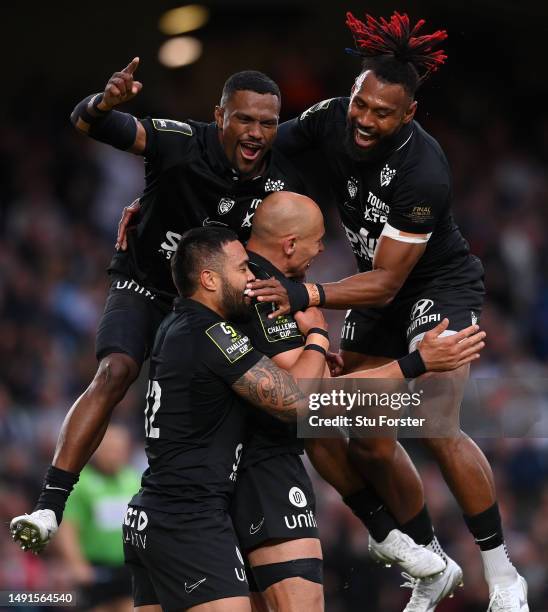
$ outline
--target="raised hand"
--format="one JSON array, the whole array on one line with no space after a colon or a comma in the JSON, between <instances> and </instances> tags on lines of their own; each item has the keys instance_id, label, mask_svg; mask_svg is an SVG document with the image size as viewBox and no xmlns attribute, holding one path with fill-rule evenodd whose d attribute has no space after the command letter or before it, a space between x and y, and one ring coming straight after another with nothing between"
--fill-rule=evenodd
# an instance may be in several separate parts
<instances>
[{"instance_id":1,"label":"raised hand","mask_svg":"<svg viewBox=\"0 0 548 612\"><path fill-rule=\"evenodd\" d=\"M101 102L97 105L99 110L109 110L114 107L130 100L140 92L143 86L141 82L134 80L134 74L139 64L139 57L135 57L122 71L114 73L110 78L105 88Z\"/></svg>"}]
</instances>

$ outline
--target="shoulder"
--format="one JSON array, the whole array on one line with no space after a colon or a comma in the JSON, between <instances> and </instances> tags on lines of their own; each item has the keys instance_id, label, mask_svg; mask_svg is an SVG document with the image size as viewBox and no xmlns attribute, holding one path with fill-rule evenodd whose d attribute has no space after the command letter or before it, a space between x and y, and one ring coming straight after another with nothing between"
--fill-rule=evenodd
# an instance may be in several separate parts
<instances>
[{"instance_id":1,"label":"shoulder","mask_svg":"<svg viewBox=\"0 0 548 612\"><path fill-rule=\"evenodd\" d=\"M345 97L340 97L336 98L331 98L318 102L307 109L298 117L302 121L307 119L312 120L330 122L334 122L345 121L346 115L348 109L349 99Z\"/></svg>"}]
</instances>

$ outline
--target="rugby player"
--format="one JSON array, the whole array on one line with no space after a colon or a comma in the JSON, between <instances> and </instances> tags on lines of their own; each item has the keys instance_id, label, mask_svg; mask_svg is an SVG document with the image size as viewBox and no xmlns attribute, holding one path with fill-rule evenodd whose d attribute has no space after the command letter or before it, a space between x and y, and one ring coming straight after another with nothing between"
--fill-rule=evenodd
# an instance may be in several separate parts
<instances>
[{"instance_id":1,"label":"rugby player","mask_svg":"<svg viewBox=\"0 0 548 612\"><path fill-rule=\"evenodd\" d=\"M307 400L293 376L320 379L326 368L325 356L329 343L325 322L319 310L312 309L294 316L305 341L288 374L255 348L242 327L252 314L244 288L254 277L248 266L248 256L234 231L223 228L197 228L184 233L172 262L174 280L181 297L159 328L152 354L145 415L146 449L149 465L143 476L141 490L131 499L124 523L125 556L133 574L135 608L152 609L211 611L224 610L249 611L246 576L233 527L227 513L244 447L247 408L238 397L288 424L307 412ZM432 336L419 349L426 366L432 369L473 359L482 344L480 335L459 343L438 341ZM402 379L410 361L406 357L377 369L351 374L359 378L391 376ZM276 477L288 478L287 466L277 459L273 465ZM304 609L322 610L322 599L307 597ZM307 504L302 491L293 491L293 501L301 507ZM303 239L297 257L310 257L304 249L307 241ZM451 343L454 349L452 358L446 357ZM297 609L282 603L280 610ZM295 465L288 476L295 477ZM246 494L246 504L254 503ZM316 554L322 554L317 541ZM318 576L317 564L313 576Z\"/></svg>"},{"instance_id":2,"label":"rugby player","mask_svg":"<svg viewBox=\"0 0 548 612\"><path fill-rule=\"evenodd\" d=\"M277 144L284 153L293 156L311 148L325 154L343 226L357 259L360 273L335 283L305 285L308 294L296 286L288 293L285 287L270 280L256 283L253 295L280 305L274 316L311 305L350 310L342 331L342 354L347 372L380 365L413 349L428 330L446 316L451 324L445 335L479 319L484 296L482 263L472 255L451 214L451 178L447 161L439 144L414 120L417 104L415 93L419 84L444 63L445 54L432 48L447 36L444 31L418 37L423 20L412 27L407 16L395 13L389 21L368 16L363 23L348 12L347 23L354 36L358 53L364 60L349 97L321 101L294 120L280 126ZM510 561L505 547L492 470L483 452L459 427L459 408L470 367L466 365L455 371L435 375L454 392L426 400L424 407L446 417L448 437L425 439L463 512L466 523L479 546L490 594L489 610L527 612L527 584ZM399 509L395 517L414 540L442 553L431 527L420 480L402 447L393 440L360 439L351 439L350 450L389 507ZM413 592L407 612L430 611L462 581L462 571L452 560L438 579L411 580Z\"/></svg>"},{"instance_id":3,"label":"rugby player","mask_svg":"<svg viewBox=\"0 0 548 612\"><path fill-rule=\"evenodd\" d=\"M129 234L126 251L118 250L110 264L111 287L96 334L97 373L89 386L73 405L63 423L52 464L47 472L39 500L31 517L17 517L13 525L27 525L25 535L32 529L34 536L20 543L34 550L42 548L60 523L65 503L82 469L101 441L114 408L137 377L143 362L148 357L159 323L169 311L176 292L168 265L182 233L192 227L215 224L230 226L243 240L248 237L254 211L265 195L284 188L299 191L298 177L281 155L270 151L276 133L280 106L280 93L276 84L261 72L247 71L234 74L225 83L213 123L207 124L189 120L185 122L149 118L140 120L113 109L136 96L143 86L133 78L139 62L136 57L126 68L113 74L102 93L89 96L77 104L70 118L78 130L99 141L144 156L146 181L138 223ZM20 529L13 527L14 537L19 540Z\"/></svg>"},{"instance_id":4,"label":"rugby player","mask_svg":"<svg viewBox=\"0 0 548 612\"><path fill-rule=\"evenodd\" d=\"M253 413L244 450L231 514L238 537L252 568L251 589L263 592L272 610L320 610L323 605L321 548L316 527L314 493L300 457L304 447L316 470L346 499L368 497L370 504L360 512L360 517L375 539L382 543L378 547L392 559L397 559L407 572L414 575L440 572L446 565L441 559L428 557L429 550L417 546L399 531L397 523L378 497L367 488L363 478L349 460L346 439L297 440L295 427L260 413ZM318 206L309 197L280 191L266 198L256 212L247 249L250 260L249 266L255 277L303 280L312 260L323 251L324 218ZM251 320L239 326L255 347L296 378L306 377L297 361L303 350L305 340L291 314L272 320L267 317L275 308L274 304L255 301ZM421 353L428 354L436 343L446 357L459 346L456 342L443 345L449 339L456 341L456 336L437 339L441 327L434 336L426 336L421 346ZM447 361L443 367L454 367L456 363ZM368 373L381 378L382 372ZM462 338L471 329L461 332Z\"/></svg>"}]
</instances>

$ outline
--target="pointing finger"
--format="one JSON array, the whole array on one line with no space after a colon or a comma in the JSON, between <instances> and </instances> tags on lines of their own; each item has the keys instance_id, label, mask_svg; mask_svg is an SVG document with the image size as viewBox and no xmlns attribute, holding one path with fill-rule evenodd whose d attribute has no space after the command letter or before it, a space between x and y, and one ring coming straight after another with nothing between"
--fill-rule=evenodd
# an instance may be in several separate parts
<instances>
[{"instance_id":1,"label":"pointing finger","mask_svg":"<svg viewBox=\"0 0 548 612\"><path fill-rule=\"evenodd\" d=\"M139 64L139 57L134 57L130 63L124 68L122 72L132 75L135 71L137 68Z\"/></svg>"}]
</instances>

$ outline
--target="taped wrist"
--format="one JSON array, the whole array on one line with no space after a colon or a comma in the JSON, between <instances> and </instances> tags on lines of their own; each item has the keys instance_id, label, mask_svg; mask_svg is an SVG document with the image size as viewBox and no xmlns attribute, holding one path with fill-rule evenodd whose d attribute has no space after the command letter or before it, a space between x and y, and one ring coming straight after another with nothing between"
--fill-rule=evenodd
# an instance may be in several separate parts
<instances>
[{"instance_id":1,"label":"taped wrist","mask_svg":"<svg viewBox=\"0 0 548 612\"><path fill-rule=\"evenodd\" d=\"M58 525L61 521L67 500L79 478L79 474L75 474L55 467L52 464L48 469L45 476L41 493L34 510L49 509L55 513Z\"/></svg>"},{"instance_id":2,"label":"taped wrist","mask_svg":"<svg viewBox=\"0 0 548 612\"><path fill-rule=\"evenodd\" d=\"M308 336L314 333L316 333L323 336L329 340L329 336L328 331L322 328L314 327L309 329L306 335L307 339L309 337Z\"/></svg>"},{"instance_id":3,"label":"taped wrist","mask_svg":"<svg viewBox=\"0 0 548 612\"><path fill-rule=\"evenodd\" d=\"M397 361L405 378L409 379L418 377L426 373L427 369L418 349L401 358Z\"/></svg>"},{"instance_id":4,"label":"taped wrist","mask_svg":"<svg viewBox=\"0 0 548 612\"><path fill-rule=\"evenodd\" d=\"M304 283L301 283L289 280L282 281L282 282L287 292L289 303L291 313L306 309L309 305L309 295Z\"/></svg>"},{"instance_id":5,"label":"taped wrist","mask_svg":"<svg viewBox=\"0 0 548 612\"><path fill-rule=\"evenodd\" d=\"M325 357L327 356L327 351L321 346L317 344L313 343L310 343L305 345L304 350L313 350L319 352Z\"/></svg>"},{"instance_id":6,"label":"taped wrist","mask_svg":"<svg viewBox=\"0 0 548 612\"><path fill-rule=\"evenodd\" d=\"M115 147L122 150L128 150L135 142L137 131L137 124L136 120L132 115L113 110L103 111L96 107L102 99L102 94L95 94L85 98L77 104L71 115L71 121L76 127L79 119L81 119L89 125L88 135L97 140Z\"/></svg>"}]
</instances>

